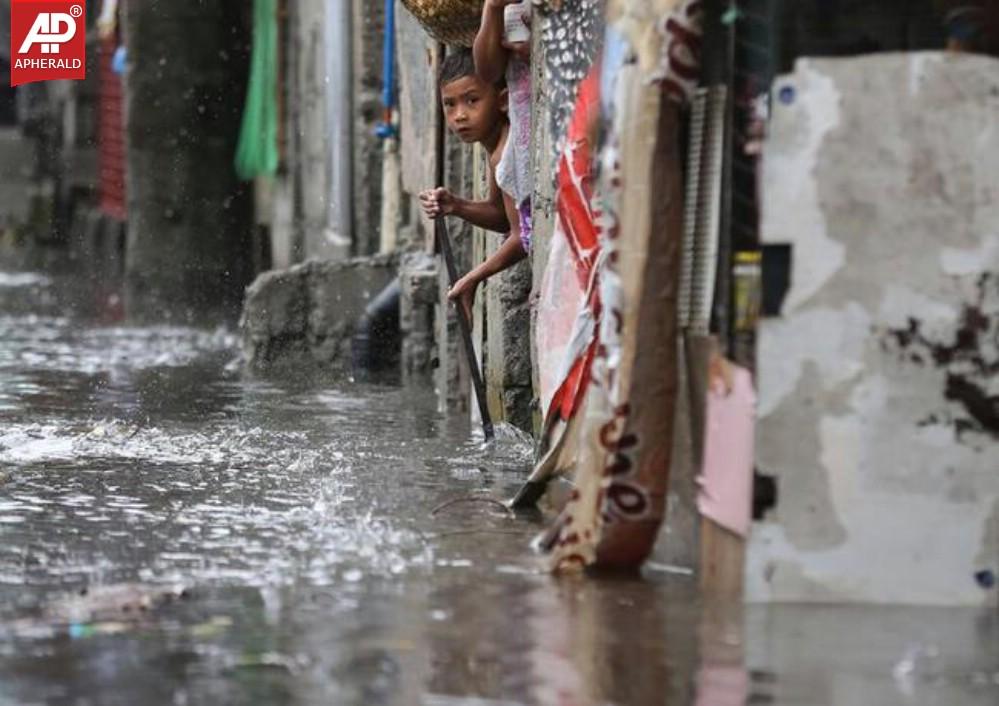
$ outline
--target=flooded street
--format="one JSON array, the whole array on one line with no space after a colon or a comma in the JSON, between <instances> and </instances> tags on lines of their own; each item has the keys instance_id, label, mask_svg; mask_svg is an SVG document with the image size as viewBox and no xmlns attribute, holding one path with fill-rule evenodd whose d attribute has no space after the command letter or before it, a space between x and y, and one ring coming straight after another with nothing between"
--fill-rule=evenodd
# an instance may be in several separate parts
<instances>
[{"instance_id":1,"label":"flooded street","mask_svg":"<svg viewBox=\"0 0 999 706\"><path fill-rule=\"evenodd\" d=\"M544 518L513 516L492 503L447 501L467 495L506 499L526 475L533 455L530 440L506 429L488 446L463 423L438 415L432 390L383 385L250 378L241 372L237 338L231 330L104 325L85 286L25 273L0 273L0 705L275 704L795 704L999 704L999 616L975 610L835 607L700 607L692 578L652 565L641 578L583 579L550 577L528 547Z\"/></svg>"}]
</instances>

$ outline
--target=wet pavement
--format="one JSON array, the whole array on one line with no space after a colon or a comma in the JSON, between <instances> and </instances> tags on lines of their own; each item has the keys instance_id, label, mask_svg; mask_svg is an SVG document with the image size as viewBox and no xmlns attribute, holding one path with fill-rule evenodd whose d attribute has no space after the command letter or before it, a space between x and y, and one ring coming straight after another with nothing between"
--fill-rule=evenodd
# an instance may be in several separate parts
<instances>
[{"instance_id":1,"label":"wet pavement","mask_svg":"<svg viewBox=\"0 0 999 706\"><path fill-rule=\"evenodd\" d=\"M529 469L531 442L507 428L488 446L463 423L438 414L431 390L338 381L253 379L242 374L234 332L180 327L128 327L115 322L121 307L110 297L71 280L0 271L0 705L272 704L667 704L709 706L744 704L999 704L999 615L968 609L701 606L691 579L653 566L640 578L551 578L528 547L543 518L512 516L496 505L471 501L440 507L457 496L507 498Z\"/></svg>"}]
</instances>

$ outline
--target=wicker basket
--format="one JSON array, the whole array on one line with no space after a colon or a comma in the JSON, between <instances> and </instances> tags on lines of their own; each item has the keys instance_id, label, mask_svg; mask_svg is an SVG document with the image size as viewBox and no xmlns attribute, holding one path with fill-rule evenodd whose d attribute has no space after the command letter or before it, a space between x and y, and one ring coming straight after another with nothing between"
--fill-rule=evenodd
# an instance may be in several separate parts
<instances>
[{"instance_id":1,"label":"wicker basket","mask_svg":"<svg viewBox=\"0 0 999 706\"><path fill-rule=\"evenodd\" d=\"M471 47L480 25L483 0L401 0L403 4L424 27L431 36L445 44Z\"/></svg>"}]
</instances>

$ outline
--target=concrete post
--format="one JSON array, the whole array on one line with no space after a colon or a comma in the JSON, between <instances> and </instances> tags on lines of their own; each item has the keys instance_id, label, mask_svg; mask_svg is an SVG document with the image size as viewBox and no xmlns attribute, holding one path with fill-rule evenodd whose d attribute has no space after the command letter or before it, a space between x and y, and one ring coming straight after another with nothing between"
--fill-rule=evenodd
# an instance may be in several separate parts
<instances>
[{"instance_id":1,"label":"concrete post","mask_svg":"<svg viewBox=\"0 0 999 706\"><path fill-rule=\"evenodd\" d=\"M381 99L384 26L384 3L370 0L353 0L352 52L353 144L354 193L354 255L371 255L379 250L380 239L382 142L374 132L382 113Z\"/></svg>"},{"instance_id":2,"label":"concrete post","mask_svg":"<svg viewBox=\"0 0 999 706\"><path fill-rule=\"evenodd\" d=\"M123 28L129 56L125 81L129 228L126 261L126 292L132 317L163 318L219 310L237 313L243 290L250 278L252 257L249 190L237 181L233 165L246 86L249 42L248 4L232 0L207 3L171 2L130 2L125 5Z\"/></svg>"}]
</instances>

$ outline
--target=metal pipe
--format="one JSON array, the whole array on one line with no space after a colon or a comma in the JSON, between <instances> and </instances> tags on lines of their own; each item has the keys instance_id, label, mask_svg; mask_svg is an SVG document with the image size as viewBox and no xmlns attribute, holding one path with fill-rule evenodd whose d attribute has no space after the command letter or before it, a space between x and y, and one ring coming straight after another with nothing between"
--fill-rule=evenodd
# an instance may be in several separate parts
<instances>
[{"instance_id":1,"label":"metal pipe","mask_svg":"<svg viewBox=\"0 0 999 706\"><path fill-rule=\"evenodd\" d=\"M355 377L365 378L368 372L377 372L386 370L391 363L397 363L400 343L400 312L401 290L400 280L396 278L370 301L361 317L357 320L352 341L352 366Z\"/></svg>"},{"instance_id":2,"label":"metal pipe","mask_svg":"<svg viewBox=\"0 0 999 706\"><path fill-rule=\"evenodd\" d=\"M487 441L493 440L495 435L494 428L488 408L485 387L473 344L471 324L463 306L459 302L455 307L470 373L478 404L485 437ZM458 279L457 271L447 228L444 218L438 218L435 222L435 233L438 247L446 266L449 282L452 287Z\"/></svg>"},{"instance_id":3,"label":"metal pipe","mask_svg":"<svg viewBox=\"0 0 999 706\"><path fill-rule=\"evenodd\" d=\"M350 0L332 0L327 6L326 16L327 102L327 117L329 141L328 180L329 197L327 209L327 226L338 240L348 243L353 242L353 213L352 130L354 122L352 118L352 42L351 38L352 16Z\"/></svg>"}]
</instances>

